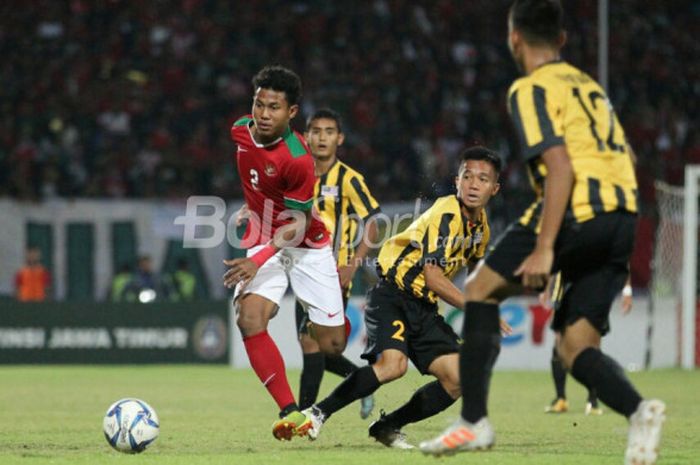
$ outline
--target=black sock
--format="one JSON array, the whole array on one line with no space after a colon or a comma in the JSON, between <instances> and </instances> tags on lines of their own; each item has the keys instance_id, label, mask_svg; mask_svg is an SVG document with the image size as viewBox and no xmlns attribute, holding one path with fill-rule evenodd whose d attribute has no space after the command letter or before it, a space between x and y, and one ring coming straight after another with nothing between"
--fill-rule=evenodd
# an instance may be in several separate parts
<instances>
[{"instance_id":1,"label":"black sock","mask_svg":"<svg viewBox=\"0 0 700 465\"><path fill-rule=\"evenodd\" d=\"M324 360L325 356L320 352L303 354L303 367L300 378L299 405L302 410L308 408L316 401L324 371Z\"/></svg>"},{"instance_id":2,"label":"black sock","mask_svg":"<svg viewBox=\"0 0 700 465\"><path fill-rule=\"evenodd\" d=\"M597 406L597 397L595 388L592 388L588 390L588 403L590 403L595 409Z\"/></svg>"},{"instance_id":3,"label":"black sock","mask_svg":"<svg viewBox=\"0 0 700 465\"><path fill-rule=\"evenodd\" d=\"M575 358L571 372L576 379L589 389L595 389L599 399L613 410L627 417L631 416L637 408L642 399L625 374L619 364L596 348L587 348Z\"/></svg>"},{"instance_id":4,"label":"black sock","mask_svg":"<svg viewBox=\"0 0 700 465\"><path fill-rule=\"evenodd\" d=\"M384 419L390 425L400 428L407 424L416 422L428 418L441 412L450 406L456 401L445 390L438 381L434 381L423 386L416 391L408 402L396 410L388 414Z\"/></svg>"},{"instance_id":5,"label":"black sock","mask_svg":"<svg viewBox=\"0 0 700 465\"><path fill-rule=\"evenodd\" d=\"M349 360L343 356L337 356L325 355L325 370L344 378L354 371L358 369L358 366L353 363Z\"/></svg>"},{"instance_id":6,"label":"black sock","mask_svg":"<svg viewBox=\"0 0 700 465\"><path fill-rule=\"evenodd\" d=\"M366 366L356 370L343 380L329 396L317 404L317 407L325 414L326 418L356 400L367 396L377 390L381 385L372 367Z\"/></svg>"},{"instance_id":7,"label":"black sock","mask_svg":"<svg viewBox=\"0 0 700 465\"><path fill-rule=\"evenodd\" d=\"M566 381L567 372L562 363L555 348L553 348L551 362L551 371L555 387L556 393L556 398L566 399L566 395L565 391Z\"/></svg>"},{"instance_id":8,"label":"black sock","mask_svg":"<svg viewBox=\"0 0 700 465\"><path fill-rule=\"evenodd\" d=\"M463 341L460 351L460 377L463 402L462 409L462 417L467 421L473 423L487 415L487 402L490 380L493 367L500 351L500 321L498 305L480 302L468 302L465 309L463 332Z\"/></svg>"}]
</instances>

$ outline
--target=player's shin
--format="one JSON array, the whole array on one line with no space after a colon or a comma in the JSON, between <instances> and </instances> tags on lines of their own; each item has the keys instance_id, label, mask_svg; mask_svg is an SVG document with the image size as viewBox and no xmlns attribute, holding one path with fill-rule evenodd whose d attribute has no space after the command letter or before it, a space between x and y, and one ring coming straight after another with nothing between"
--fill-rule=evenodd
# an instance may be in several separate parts
<instances>
[{"instance_id":1,"label":"player's shin","mask_svg":"<svg viewBox=\"0 0 700 465\"><path fill-rule=\"evenodd\" d=\"M575 379L590 389L595 389L599 399L613 410L628 418L633 414L642 400L639 394L624 373L623 368L614 360L596 348L590 347L581 352L574 361L571 373Z\"/></svg>"},{"instance_id":2,"label":"player's shin","mask_svg":"<svg viewBox=\"0 0 700 465\"><path fill-rule=\"evenodd\" d=\"M456 400L451 397L445 390L439 381L434 381L423 386L416 391L408 402L394 411L386 415L383 420L388 424L397 428L400 428L407 424L414 423L438 414L452 405Z\"/></svg>"},{"instance_id":3,"label":"player's shin","mask_svg":"<svg viewBox=\"0 0 700 465\"><path fill-rule=\"evenodd\" d=\"M463 400L462 417L470 423L475 423L487 415L487 400L492 370L500 351L500 322L498 305L480 302L468 302L465 308L465 313L463 331L463 341L460 351L460 380Z\"/></svg>"},{"instance_id":4,"label":"player's shin","mask_svg":"<svg viewBox=\"0 0 700 465\"><path fill-rule=\"evenodd\" d=\"M324 365L325 355L319 352L307 353L303 354L303 369L300 377L299 404L301 410L305 409L309 407L316 401L324 371Z\"/></svg>"}]
</instances>

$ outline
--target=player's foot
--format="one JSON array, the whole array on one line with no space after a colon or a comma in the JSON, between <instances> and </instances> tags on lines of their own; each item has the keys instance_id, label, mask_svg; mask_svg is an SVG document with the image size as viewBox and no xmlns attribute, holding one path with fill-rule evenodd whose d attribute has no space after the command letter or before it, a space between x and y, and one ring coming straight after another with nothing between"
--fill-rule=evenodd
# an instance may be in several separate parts
<instances>
[{"instance_id":1,"label":"player's foot","mask_svg":"<svg viewBox=\"0 0 700 465\"><path fill-rule=\"evenodd\" d=\"M369 427L369 436L386 446L392 448L403 449L407 450L416 448L408 442L404 433L394 426L389 424L385 420L385 416L383 411L381 412L380 419L372 423Z\"/></svg>"},{"instance_id":2,"label":"player's foot","mask_svg":"<svg viewBox=\"0 0 700 465\"><path fill-rule=\"evenodd\" d=\"M436 456L449 455L464 451L486 450L491 448L495 442L495 433L487 418L484 417L473 425L461 418L459 419L439 436L429 441L422 442L419 447L424 454Z\"/></svg>"},{"instance_id":3,"label":"player's foot","mask_svg":"<svg viewBox=\"0 0 700 465\"><path fill-rule=\"evenodd\" d=\"M585 408L585 412L584 410L585 415L590 416L590 415L599 416L603 414L603 410L602 409L597 403L587 402Z\"/></svg>"},{"instance_id":4,"label":"player's foot","mask_svg":"<svg viewBox=\"0 0 700 465\"><path fill-rule=\"evenodd\" d=\"M545 413L564 413L568 411L568 401L563 398L555 398L550 405L545 407Z\"/></svg>"},{"instance_id":5,"label":"player's foot","mask_svg":"<svg viewBox=\"0 0 700 465\"><path fill-rule=\"evenodd\" d=\"M658 456L662 425L665 420L665 414L666 406L661 400L645 400L640 403L636 411L630 416L629 421L628 445L626 450L625 459L625 465L651 465L655 464Z\"/></svg>"},{"instance_id":6,"label":"player's foot","mask_svg":"<svg viewBox=\"0 0 700 465\"><path fill-rule=\"evenodd\" d=\"M373 395L370 395L361 399L361 403L360 414L361 419L365 419L369 417L373 410L375 402Z\"/></svg>"},{"instance_id":7,"label":"player's foot","mask_svg":"<svg viewBox=\"0 0 700 465\"><path fill-rule=\"evenodd\" d=\"M302 437L307 435L312 426L312 420L302 412L294 411L284 417L274 422L272 430L273 436L277 439L283 441L290 441L293 436L300 436Z\"/></svg>"},{"instance_id":8,"label":"player's foot","mask_svg":"<svg viewBox=\"0 0 700 465\"><path fill-rule=\"evenodd\" d=\"M305 416L310 419L311 424L307 431L307 435L308 439L312 441L317 439L321 428L326 419L326 417L320 409L314 405L303 411Z\"/></svg>"}]
</instances>

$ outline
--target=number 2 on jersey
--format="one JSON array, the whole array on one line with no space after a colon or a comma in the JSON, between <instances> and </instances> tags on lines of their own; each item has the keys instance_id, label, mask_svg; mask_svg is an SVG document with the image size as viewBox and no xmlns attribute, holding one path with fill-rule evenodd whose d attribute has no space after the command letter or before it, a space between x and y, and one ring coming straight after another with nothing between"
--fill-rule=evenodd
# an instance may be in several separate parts
<instances>
[{"instance_id":1,"label":"number 2 on jersey","mask_svg":"<svg viewBox=\"0 0 700 465\"><path fill-rule=\"evenodd\" d=\"M588 95L588 99L592 108L589 108L586 104L579 88L574 86L573 94L577 99L589 121L589 125L592 135L596 141L599 152L604 152L607 148L614 152L625 153L625 145L616 143L614 139L617 122L611 105L606 96L597 91L591 91ZM604 142L600 134L604 131L606 122L608 126L607 138ZM600 99L600 104L597 103ZM602 129L599 133L599 128Z\"/></svg>"}]
</instances>

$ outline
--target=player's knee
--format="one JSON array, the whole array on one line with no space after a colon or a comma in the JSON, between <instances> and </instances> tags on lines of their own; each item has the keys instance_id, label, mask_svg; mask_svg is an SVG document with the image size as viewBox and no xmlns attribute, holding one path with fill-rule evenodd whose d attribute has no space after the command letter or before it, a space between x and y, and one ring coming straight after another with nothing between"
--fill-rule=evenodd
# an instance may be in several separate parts
<instances>
[{"instance_id":1,"label":"player's knee","mask_svg":"<svg viewBox=\"0 0 700 465\"><path fill-rule=\"evenodd\" d=\"M322 339L318 341L318 345L321 352L328 355L334 356L338 356L342 354L345 348L346 342L344 336L329 336Z\"/></svg>"},{"instance_id":2,"label":"player's knee","mask_svg":"<svg viewBox=\"0 0 700 465\"><path fill-rule=\"evenodd\" d=\"M266 329L266 322L260 315L247 312L239 312L236 323L243 336L250 336L261 332Z\"/></svg>"},{"instance_id":3,"label":"player's knee","mask_svg":"<svg viewBox=\"0 0 700 465\"><path fill-rule=\"evenodd\" d=\"M407 372L408 364L408 360L406 356L388 356L384 353L374 366L375 371L380 382L384 383L392 381L402 377Z\"/></svg>"}]
</instances>

